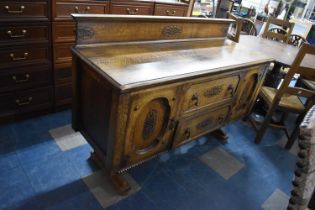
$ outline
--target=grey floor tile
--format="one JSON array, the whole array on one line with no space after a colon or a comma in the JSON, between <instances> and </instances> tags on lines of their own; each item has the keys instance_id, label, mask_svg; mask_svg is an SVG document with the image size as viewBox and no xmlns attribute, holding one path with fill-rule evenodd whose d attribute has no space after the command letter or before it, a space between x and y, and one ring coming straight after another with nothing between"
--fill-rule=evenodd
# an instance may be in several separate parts
<instances>
[{"instance_id":1,"label":"grey floor tile","mask_svg":"<svg viewBox=\"0 0 315 210\"><path fill-rule=\"evenodd\" d=\"M265 210L286 210L287 208L288 203L289 199L289 196L285 193L279 189L276 189L268 198L262 205L262 208Z\"/></svg>"},{"instance_id":2,"label":"grey floor tile","mask_svg":"<svg viewBox=\"0 0 315 210\"><path fill-rule=\"evenodd\" d=\"M244 167L244 164L238 160L230 154L224 150L218 147L216 147L216 148L204 154L200 157L201 160L225 179L227 180L234 175Z\"/></svg>"},{"instance_id":3,"label":"grey floor tile","mask_svg":"<svg viewBox=\"0 0 315 210\"><path fill-rule=\"evenodd\" d=\"M85 139L83 137L79 132L75 132L71 127L71 125L67 125L65 126L49 130L50 135L53 137L57 144L63 152L64 151L69 150L87 143Z\"/></svg>"},{"instance_id":4,"label":"grey floor tile","mask_svg":"<svg viewBox=\"0 0 315 210\"><path fill-rule=\"evenodd\" d=\"M128 181L131 187L130 191L127 195L123 196L119 195L114 188L111 183L109 177L105 175L102 171L98 171L84 178L83 179L84 182L88 187L96 199L104 209L114 204L140 190L140 187L132 177L128 174L123 174L124 178Z\"/></svg>"}]
</instances>

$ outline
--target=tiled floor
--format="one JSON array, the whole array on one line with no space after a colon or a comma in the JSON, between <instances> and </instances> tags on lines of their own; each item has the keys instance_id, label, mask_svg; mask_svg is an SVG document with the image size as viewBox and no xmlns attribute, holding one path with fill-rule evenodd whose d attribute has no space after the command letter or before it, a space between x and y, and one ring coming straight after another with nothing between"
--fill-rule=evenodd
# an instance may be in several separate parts
<instances>
[{"instance_id":1,"label":"tiled floor","mask_svg":"<svg viewBox=\"0 0 315 210\"><path fill-rule=\"evenodd\" d=\"M294 167L296 148L291 151L286 151L283 147L284 140L282 131L269 130L261 144L256 146L253 142L254 130L241 120L225 127L230 137L228 144L222 145L209 135L198 140L143 164L130 170L126 175L133 183L133 191L126 197L117 196L110 188L102 173L89 158L91 149L79 133L74 133L70 126L71 112L65 111L13 124L0 126L0 209L23 209L28 210L43 209L66 210L76 209L89 210L97 209L118 210L279 210L286 209Z\"/></svg>"}]
</instances>

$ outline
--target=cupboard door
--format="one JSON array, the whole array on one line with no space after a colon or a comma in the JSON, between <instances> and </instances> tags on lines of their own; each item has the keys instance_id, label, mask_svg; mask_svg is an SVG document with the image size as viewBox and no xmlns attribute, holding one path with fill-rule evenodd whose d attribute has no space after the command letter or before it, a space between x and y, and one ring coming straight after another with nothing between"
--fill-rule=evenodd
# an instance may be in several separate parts
<instances>
[{"instance_id":1,"label":"cupboard door","mask_svg":"<svg viewBox=\"0 0 315 210\"><path fill-rule=\"evenodd\" d=\"M170 145L175 125L173 120L175 116L176 106L176 88L161 89L155 88L148 91L143 91L131 96L130 116L127 125L124 160L124 166L128 166L151 157L167 149Z\"/></svg>"},{"instance_id":2,"label":"cupboard door","mask_svg":"<svg viewBox=\"0 0 315 210\"><path fill-rule=\"evenodd\" d=\"M252 69L248 70L245 74L243 79L237 91L237 95L236 98L231 115L231 120L235 120L245 116L250 112L252 107L254 104L259 91L262 84L264 72L263 73L265 67L253 67Z\"/></svg>"}]
</instances>

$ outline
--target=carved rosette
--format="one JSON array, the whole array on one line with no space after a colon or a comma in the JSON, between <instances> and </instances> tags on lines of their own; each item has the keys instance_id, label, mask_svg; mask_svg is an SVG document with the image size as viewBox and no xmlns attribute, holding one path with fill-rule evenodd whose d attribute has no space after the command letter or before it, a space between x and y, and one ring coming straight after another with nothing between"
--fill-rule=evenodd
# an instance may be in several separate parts
<instances>
[{"instance_id":1,"label":"carved rosette","mask_svg":"<svg viewBox=\"0 0 315 210\"><path fill-rule=\"evenodd\" d=\"M94 38L95 34L95 32L92 28L88 27L80 27L82 28L78 28L77 33L77 35L78 39L87 40Z\"/></svg>"},{"instance_id":2,"label":"carved rosette","mask_svg":"<svg viewBox=\"0 0 315 210\"><path fill-rule=\"evenodd\" d=\"M174 25L168 25L170 26L166 26L162 28L161 33L163 35L169 37L176 36L182 33L182 28L178 26Z\"/></svg>"}]
</instances>

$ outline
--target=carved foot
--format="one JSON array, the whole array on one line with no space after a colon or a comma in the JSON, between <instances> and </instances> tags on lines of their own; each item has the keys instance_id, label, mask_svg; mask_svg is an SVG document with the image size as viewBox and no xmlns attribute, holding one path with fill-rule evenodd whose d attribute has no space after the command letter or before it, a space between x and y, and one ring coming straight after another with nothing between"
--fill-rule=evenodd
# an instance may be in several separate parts
<instances>
[{"instance_id":1,"label":"carved foot","mask_svg":"<svg viewBox=\"0 0 315 210\"><path fill-rule=\"evenodd\" d=\"M121 175L117 174L112 174L108 173L108 169L107 171L106 169L100 158L99 158L95 152L92 152L90 157L91 159L91 160L95 161L98 166L106 173L104 174L108 174L113 185L117 192L121 195L126 195L129 191L131 188L129 184Z\"/></svg>"},{"instance_id":2,"label":"carved foot","mask_svg":"<svg viewBox=\"0 0 315 210\"><path fill-rule=\"evenodd\" d=\"M111 180L115 188L120 195L124 195L128 194L128 193L131 188L129 184L121 175L117 174L113 175L111 175Z\"/></svg>"},{"instance_id":3,"label":"carved foot","mask_svg":"<svg viewBox=\"0 0 315 210\"><path fill-rule=\"evenodd\" d=\"M221 143L227 143L227 139L229 138L227 134L220 128L221 129L218 129L212 132L213 135L220 140Z\"/></svg>"}]
</instances>

